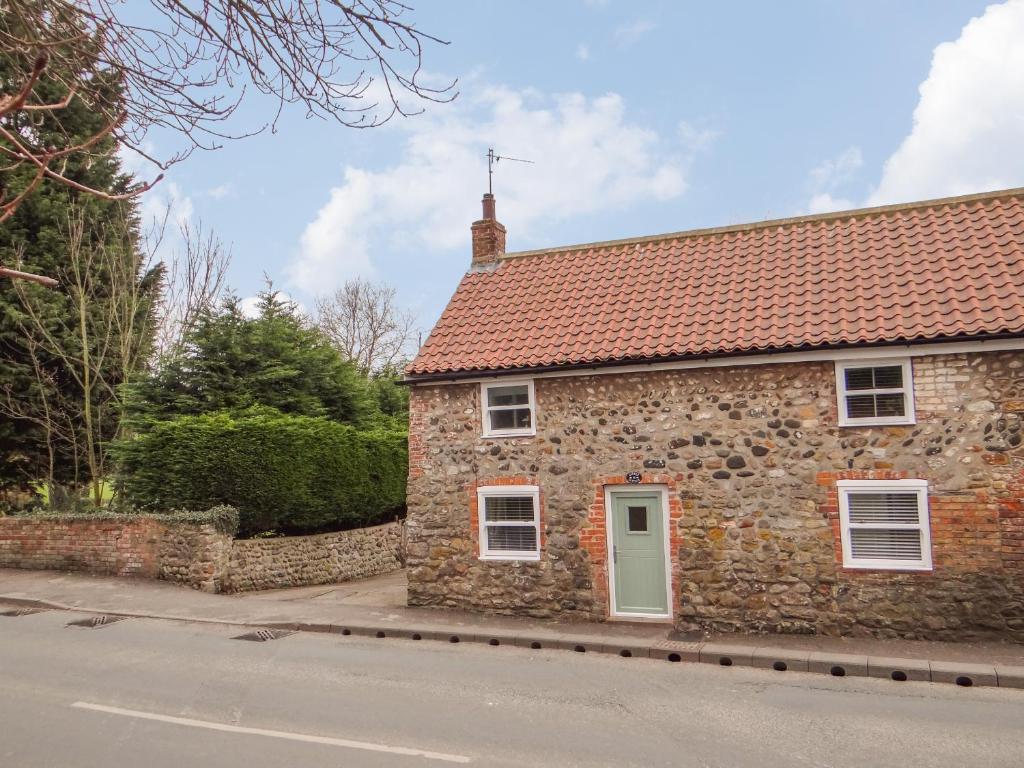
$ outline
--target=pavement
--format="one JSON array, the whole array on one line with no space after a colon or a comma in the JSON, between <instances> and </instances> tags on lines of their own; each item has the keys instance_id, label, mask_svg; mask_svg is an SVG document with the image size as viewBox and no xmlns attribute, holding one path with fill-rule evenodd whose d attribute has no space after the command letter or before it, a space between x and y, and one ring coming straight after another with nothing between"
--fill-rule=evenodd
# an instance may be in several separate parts
<instances>
[{"instance_id":1,"label":"pavement","mask_svg":"<svg viewBox=\"0 0 1024 768\"><path fill-rule=\"evenodd\" d=\"M808 766L859 768L894 766L1019 768L1024 756L1024 695L1014 690L781 673L764 669L661 662L603 654L466 643L431 643L331 633L295 632L268 642L238 642L238 626L132 618L88 628L67 624L93 618L86 612L49 610L0 619L0 765L22 768L106 768L113 766L245 768L349 766L392 768L455 764L517 768L521 766L786 768Z\"/></svg>"},{"instance_id":2,"label":"pavement","mask_svg":"<svg viewBox=\"0 0 1024 768\"><path fill-rule=\"evenodd\" d=\"M880 677L894 682L919 681L1024 689L1024 645L998 642L955 643L791 635L752 635L722 634L699 637L679 637L663 624L609 622L604 624L537 620L405 606L405 574L400 572L361 581L230 595L213 595L158 581L94 576L74 573L0 569L0 602L12 609L41 607L99 615L124 616L244 627L292 630L362 636L525 647L731 666L763 667L778 672L810 672L839 677Z\"/></svg>"}]
</instances>

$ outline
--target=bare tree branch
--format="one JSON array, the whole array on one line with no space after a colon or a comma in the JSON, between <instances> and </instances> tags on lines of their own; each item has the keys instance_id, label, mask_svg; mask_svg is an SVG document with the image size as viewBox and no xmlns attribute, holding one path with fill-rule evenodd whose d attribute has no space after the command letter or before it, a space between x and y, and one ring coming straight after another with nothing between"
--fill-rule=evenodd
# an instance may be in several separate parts
<instances>
[{"instance_id":1,"label":"bare tree branch","mask_svg":"<svg viewBox=\"0 0 1024 768\"><path fill-rule=\"evenodd\" d=\"M148 190L162 175L116 194L82 184L68 173L67 157L88 156L106 136L165 170L197 149L217 149L223 141L274 129L285 105L301 105L309 116L334 119L346 127L367 128L422 111L422 102L446 102L456 97L455 81L436 83L422 72L424 46L446 42L417 28L410 18L413 9L397 0L150 0L149 14L136 15L138 3L121 0L7 0L0 9L0 55L15 68L14 80L0 79L0 154L9 161L0 171L0 223L7 219L44 180L69 186L79 192L111 200L132 198ZM104 120L104 126L87 137L70 137L59 147L40 142L34 119L41 114L57 114L77 98ZM250 88L276 102L273 118L260 125L239 125L232 120ZM161 160L145 149L144 138L154 128L167 129L183 141ZM44 83L58 87L62 97L39 101L32 98ZM15 173L22 165L32 169L29 175Z\"/></svg>"},{"instance_id":2,"label":"bare tree branch","mask_svg":"<svg viewBox=\"0 0 1024 768\"><path fill-rule=\"evenodd\" d=\"M231 250L222 243L213 232L204 230L202 223L194 226L186 222L180 225L182 248L171 255L164 267L164 275L160 300L157 309L157 324L155 342L155 357L157 361L177 353L200 318L218 304L225 285L226 274L231 258ZM169 206L162 220L147 236L147 249L153 255L160 251L170 210Z\"/></svg>"},{"instance_id":3,"label":"bare tree branch","mask_svg":"<svg viewBox=\"0 0 1024 768\"><path fill-rule=\"evenodd\" d=\"M0 276L7 277L13 279L21 279L36 283L46 287L53 288L60 284L58 281L49 277L26 272L0 266Z\"/></svg>"},{"instance_id":4,"label":"bare tree branch","mask_svg":"<svg viewBox=\"0 0 1024 768\"><path fill-rule=\"evenodd\" d=\"M13 418L27 420L41 427L51 456L51 480L53 473L52 456L58 446L73 459L76 478L84 470L88 476L93 505L102 505L102 482L108 471L108 445L119 428L119 413L123 389L143 367L151 349L153 272L134 251L126 254L120 241L131 240L131 221L119 220L112 225L111 237L89 238L86 213L79 207L69 213L64 234L68 247L68 261L62 275L69 311L53 316L39 291L19 280L14 283L19 313L14 317L21 341L31 356L37 385L32 396L15 397L9 388L0 393L0 412Z\"/></svg>"},{"instance_id":5,"label":"bare tree branch","mask_svg":"<svg viewBox=\"0 0 1024 768\"><path fill-rule=\"evenodd\" d=\"M412 314L397 307L395 303L395 288L384 284L376 284L356 278L347 282L333 294L315 299L316 325L325 333L344 356L354 362L363 374L368 374L392 367L407 354L409 345L414 335L414 319Z\"/></svg>"},{"instance_id":6,"label":"bare tree branch","mask_svg":"<svg viewBox=\"0 0 1024 768\"><path fill-rule=\"evenodd\" d=\"M412 8L396 0L150 0L151 13L136 16L119 0L7 0L6 23L0 22L0 49L21 50L27 79L11 101L26 100L43 68L111 120L125 111L114 132L121 143L138 149L148 130L157 126L179 132L187 140L179 153L161 162L164 168L197 148L215 148L221 141L274 127L283 105L301 105L309 115L334 119L348 127L365 128L381 125L395 116L422 112L422 101L446 102L455 97L454 81L435 84L422 70L424 46L446 42L417 28L411 19ZM247 85L278 102L274 119L260 126L234 127L228 124L246 95ZM96 71L115 72L124 88L123 105L93 82Z\"/></svg>"}]
</instances>

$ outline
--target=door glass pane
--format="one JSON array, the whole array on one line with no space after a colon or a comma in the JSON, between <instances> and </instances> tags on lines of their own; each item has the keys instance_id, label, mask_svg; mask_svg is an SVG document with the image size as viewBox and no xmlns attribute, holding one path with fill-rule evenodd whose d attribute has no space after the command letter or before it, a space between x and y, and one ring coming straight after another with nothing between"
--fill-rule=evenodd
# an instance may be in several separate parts
<instances>
[{"instance_id":1,"label":"door glass pane","mask_svg":"<svg viewBox=\"0 0 1024 768\"><path fill-rule=\"evenodd\" d=\"M648 532L648 521L647 508L643 506L628 506L627 533L644 533Z\"/></svg>"},{"instance_id":2,"label":"door glass pane","mask_svg":"<svg viewBox=\"0 0 1024 768\"><path fill-rule=\"evenodd\" d=\"M488 388L488 406L528 405L529 401L529 390L528 385L522 385L492 387Z\"/></svg>"}]
</instances>

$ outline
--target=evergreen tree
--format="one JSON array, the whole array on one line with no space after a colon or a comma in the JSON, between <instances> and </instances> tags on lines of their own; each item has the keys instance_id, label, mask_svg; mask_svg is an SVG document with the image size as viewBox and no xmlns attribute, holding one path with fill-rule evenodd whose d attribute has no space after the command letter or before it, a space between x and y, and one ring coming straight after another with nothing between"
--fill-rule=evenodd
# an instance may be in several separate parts
<instances>
[{"instance_id":1,"label":"evergreen tree","mask_svg":"<svg viewBox=\"0 0 1024 768\"><path fill-rule=\"evenodd\" d=\"M87 300L86 326L93 327L108 320L115 297L103 287L111 282L105 274L73 274L84 266L133 275L141 294L151 295L158 287L158 272L143 273L133 204L80 194L68 186L44 181L0 228L0 263L10 266L20 263L25 270L58 278L62 286L55 291L0 279L0 397L22 411L31 411L44 395L68 403L82 399L81 387L56 351L75 349L78 305ZM35 420L13 416L10 408L0 412L0 485L24 486L47 476L51 467L59 480L73 481L78 461L66 444L55 446ZM105 117L75 96L64 109L26 113L14 118L26 124L12 126L38 146L60 146L94 136L105 124ZM115 194L125 191L130 178L121 172L114 140L108 137L93 145L89 154L69 156L64 176L86 186ZM96 426L98 440L108 440L116 429L116 414L108 407L113 396L107 387L95 392L89 408L103 419ZM25 69L18 52L0 50L0 89L7 94L23 79ZM59 102L67 96L59 70L47 69L32 96L44 102ZM24 164L0 175L0 188L21 189L32 168ZM124 332L140 335L130 341L136 350L145 344L152 325L144 318ZM94 85L116 97L120 89L114 72L96 74ZM99 372L105 382L114 388L127 372L113 369ZM79 225L78 263L72 264L70 239ZM28 327L39 336L50 335L53 344L33 344L26 334ZM88 285L88 296L75 294L73 285ZM150 311L145 299L136 308L147 318ZM6 10L0 9L6 27L15 22ZM94 343L110 343L109 338Z\"/></svg>"},{"instance_id":2,"label":"evergreen tree","mask_svg":"<svg viewBox=\"0 0 1024 768\"><path fill-rule=\"evenodd\" d=\"M259 294L256 318L246 317L237 298L228 298L218 312L204 316L187 338L181 354L163 364L162 368L132 387L129 404L133 427L143 429L148 422L218 411L238 412L260 406L291 414L326 417L335 421L360 425L370 423L377 412L375 400L354 365L344 359L321 332L307 323L296 307L269 288Z\"/></svg>"}]
</instances>

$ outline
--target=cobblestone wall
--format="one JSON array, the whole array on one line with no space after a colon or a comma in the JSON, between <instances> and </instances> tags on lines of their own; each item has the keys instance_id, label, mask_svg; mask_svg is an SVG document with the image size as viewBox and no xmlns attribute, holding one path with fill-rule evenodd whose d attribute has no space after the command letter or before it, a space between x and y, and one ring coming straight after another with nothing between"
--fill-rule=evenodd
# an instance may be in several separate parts
<instances>
[{"instance_id":1,"label":"cobblestone wall","mask_svg":"<svg viewBox=\"0 0 1024 768\"><path fill-rule=\"evenodd\" d=\"M193 587L203 591L217 593L223 591L227 577L232 538L217 531L210 525L175 525L166 527L160 541L158 556L159 567L157 578Z\"/></svg>"},{"instance_id":2,"label":"cobblestone wall","mask_svg":"<svg viewBox=\"0 0 1024 768\"><path fill-rule=\"evenodd\" d=\"M834 365L824 362L536 379L537 436L524 438L482 439L478 384L414 386L411 405L408 553L411 603L530 615L604 619L608 612L603 487L625 481L625 472L642 471L644 482L669 486L674 614L679 629L844 634L962 639L996 635L1024 640L1024 512L1020 511L1024 455L1021 449L1021 415L1024 411L1024 353L997 353L914 358L917 425L896 427L838 428ZM841 566L834 481L844 478L904 478L929 480L934 567L932 572L850 571ZM541 487L546 541L540 562L489 562L478 560L472 513L476 487L509 478Z\"/></svg>"},{"instance_id":3,"label":"cobblestone wall","mask_svg":"<svg viewBox=\"0 0 1024 768\"><path fill-rule=\"evenodd\" d=\"M235 540L231 546L228 583L224 591L246 591L340 582L394 572L402 568L401 553L401 528L398 522L374 527L316 535L261 539Z\"/></svg>"}]
</instances>

